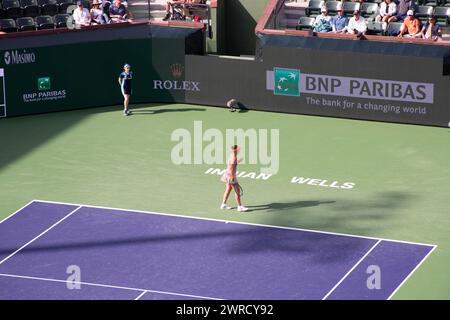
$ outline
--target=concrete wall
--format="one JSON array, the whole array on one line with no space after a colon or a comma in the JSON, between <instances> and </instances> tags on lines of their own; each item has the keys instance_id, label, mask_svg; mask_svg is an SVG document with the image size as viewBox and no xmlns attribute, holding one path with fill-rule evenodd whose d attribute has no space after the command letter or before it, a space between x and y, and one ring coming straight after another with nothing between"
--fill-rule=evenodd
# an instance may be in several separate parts
<instances>
[{"instance_id":1,"label":"concrete wall","mask_svg":"<svg viewBox=\"0 0 450 320\"><path fill-rule=\"evenodd\" d=\"M218 8L212 10L214 35L213 40L208 40L207 47L207 51L211 53L215 53L227 55L254 55L255 51L255 29L257 22L261 16L269 0L218 0Z\"/></svg>"}]
</instances>

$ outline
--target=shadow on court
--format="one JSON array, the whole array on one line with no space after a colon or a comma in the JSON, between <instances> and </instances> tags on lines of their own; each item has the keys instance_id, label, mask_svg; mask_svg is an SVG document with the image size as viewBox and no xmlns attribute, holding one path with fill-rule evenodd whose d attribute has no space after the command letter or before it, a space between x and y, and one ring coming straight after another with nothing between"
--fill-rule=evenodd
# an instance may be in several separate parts
<instances>
[{"instance_id":1,"label":"shadow on court","mask_svg":"<svg viewBox=\"0 0 450 320\"><path fill-rule=\"evenodd\" d=\"M123 107L120 105L112 106L72 110L41 114L0 119L0 170L4 167L17 160L23 156L68 130L82 121L93 115L112 112L118 112L118 118ZM137 104L133 106L133 114L143 113L154 114L170 112L203 111L207 109L197 108L165 108L168 104ZM152 108L160 108L162 109L148 110L149 106Z\"/></svg>"},{"instance_id":2,"label":"shadow on court","mask_svg":"<svg viewBox=\"0 0 450 320\"><path fill-rule=\"evenodd\" d=\"M261 205L252 206L248 206L250 212L251 211L273 211L293 209L298 209L318 206L322 204L331 204L336 202L334 201L294 201L296 202L277 203L277 202Z\"/></svg>"},{"instance_id":3,"label":"shadow on court","mask_svg":"<svg viewBox=\"0 0 450 320\"><path fill-rule=\"evenodd\" d=\"M179 108L175 109L154 109L156 110L147 109L141 110L143 109L131 109L132 111L132 116L135 115L148 115L148 114L152 115L164 113L168 113L175 112L177 113L182 112L201 111L206 111L206 109L202 108Z\"/></svg>"},{"instance_id":4,"label":"shadow on court","mask_svg":"<svg viewBox=\"0 0 450 320\"><path fill-rule=\"evenodd\" d=\"M310 230L317 230L356 235L377 237L383 234L384 230L394 227L398 223L402 223L398 218L398 209L411 207L412 200L418 196L401 192L381 192L366 200L344 199L337 201L298 201L283 203L273 203L248 207L253 211L267 211L263 224L281 226L286 226ZM281 237L273 237L268 242L265 234L266 230L262 229L237 239L236 245L230 249L230 253L237 254L247 254L257 251L269 252L273 251L294 252L304 251L309 253L312 247L320 245L320 241L316 243L311 238L299 240L294 236L285 234ZM326 263L339 259L339 255L345 251L345 246L361 245L357 242L352 244L348 243L339 243L335 245L328 255L312 255L313 259ZM314 208L322 205L326 205L320 211Z\"/></svg>"}]
</instances>

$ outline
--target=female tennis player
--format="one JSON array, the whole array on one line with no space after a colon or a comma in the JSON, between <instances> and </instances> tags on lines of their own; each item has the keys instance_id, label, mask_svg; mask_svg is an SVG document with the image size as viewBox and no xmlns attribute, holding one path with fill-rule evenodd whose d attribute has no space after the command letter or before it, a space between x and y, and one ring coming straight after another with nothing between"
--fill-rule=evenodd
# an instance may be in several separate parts
<instances>
[{"instance_id":1,"label":"female tennis player","mask_svg":"<svg viewBox=\"0 0 450 320\"><path fill-rule=\"evenodd\" d=\"M237 155L240 149L236 144L232 148L232 153L228 161L227 167L226 171L220 180L226 183L226 188L223 197L223 202L220 208L221 210L228 210L232 208L226 204L227 201L232 189L234 189L235 193L235 198L238 205L237 211L244 212L249 209L245 207L241 204L241 193L240 195L241 188L237 180L236 174L238 162Z\"/></svg>"},{"instance_id":2,"label":"female tennis player","mask_svg":"<svg viewBox=\"0 0 450 320\"><path fill-rule=\"evenodd\" d=\"M123 115L128 116L132 113L129 109L129 103L132 92L131 82L133 77L133 72L131 72L131 67L129 64L125 64L123 68L124 70L119 76L118 81L121 88L122 95L124 96L124 108Z\"/></svg>"}]
</instances>

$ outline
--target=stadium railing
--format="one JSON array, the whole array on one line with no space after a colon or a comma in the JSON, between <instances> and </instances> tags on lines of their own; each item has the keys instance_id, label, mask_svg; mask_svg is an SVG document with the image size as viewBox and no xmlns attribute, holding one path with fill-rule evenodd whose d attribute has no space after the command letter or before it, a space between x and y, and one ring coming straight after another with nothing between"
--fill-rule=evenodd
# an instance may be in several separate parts
<instances>
[{"instance_id":1,"label":"stadium railing","mask_svg":"<svg viewBox=\"0 0 450 320\"><path fill-rule=\"evenodd\" d=\"M208 28L210 37L212 32L211 21L211 14L210 7L217 7L217 0L212 0L210 5L206 4L191 4L187 5L187 9L200 16L201 21L172 20L164 21L144 19L131 19L125 22L119 22L108 24L81 26L70 25L64 26L60 19L57 17L66 13L68 5L73 5L77 0L53 0L65 10L61 10L55 11L55 15L50 15L54 24L54 28L47 27L46 29L40 30L35 20L42 16L47 16L42 13L42 9L39 9L39 14L29 15L24 13L29 12L24 9L29 7L30 3L34 5L46 0L24 0L20 1L16 0L2 0L17 2L20 6L21 2L23 7L19 7L21 14L13 17L9 17L6 10L0 4L0 38L18 36L17 33L21 36L38 35L56 33L70 32L79 30L113 28L117 26L133 25L142 23L160 26L166 26L198 28ZM25 20L23 18L32 18L34 22L35 30L30 27L26 28L18 28L17 19ZM5 29L2 31L2 20L4 20ZM88 8L91 1L84 1ZM174 6L181 5L181 3L174 2ZM8 20L12 20L15 22L11 24ZM13 24L17 27L9 26Z\"/></svg>"},{"instance_id":2,"label":"stadium railing","mask_svg":"<svg viewBox=\"0 0 450 320\"><path fill-rule=\"evenodd\" d=\"M332 33L314 32L310 30L280 29L276 29L278 16L286 0L269 0L267 5L261 17L258 21L255 30L255 34L279 35L300 36L307 37L328 38L354 40L366 40L388 42L427 44L446 46L450 46L450 41L435 41L427 39L417 38L404 38L384 36L374 35L367 35L361 38L356 36L357 35Z\"/></svg>"}]
</instances>

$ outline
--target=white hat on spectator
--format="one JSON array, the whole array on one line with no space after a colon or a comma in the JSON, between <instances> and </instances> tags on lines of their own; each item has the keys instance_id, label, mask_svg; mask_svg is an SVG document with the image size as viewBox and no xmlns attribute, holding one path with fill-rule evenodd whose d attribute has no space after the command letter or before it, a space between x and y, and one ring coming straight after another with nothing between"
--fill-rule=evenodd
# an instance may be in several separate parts
<instances>
[{"instance_id":1,"label":"white hat on spectator","mask_svg":"<svg viewBox=\"0 0 450 320\"><path fill-rule=\"evenodd\" d=\"M414 11L412 10L408 10L407 12L407 16L413 16L414 15Z\"/></svg>"},{"instance_id":2,"label":"white hat on spectator","mask_svg":"<svg viewBox=\"0 0 450 320\"><path fill-rule=\"evenodd\" d=\"M99 5L102 4L102 0L93 0L92 4L94 5L97 4Z\"/></svg>"},{"instance_id":3,"label":"white hat on spectator","mask_svg":"<svg viewBox=\"0 0 450 320\"><path fill-rule=\"evenodd\" d=\"M324 6L322 6L321 8L321 12L320 10L321 14L323 12L327 12L328 11L326 7Z\"/></svg>"},{"instance_id":4,"label":"white hat on spectator","mask_svg":"<svg viewBox=\"0 0 450 320\"><path fill-rule=\"evenodd\" d=\"M343 6L341 2L338 2L336 8L337 11L343 10Z\"/></svg>"}]
</instances>

